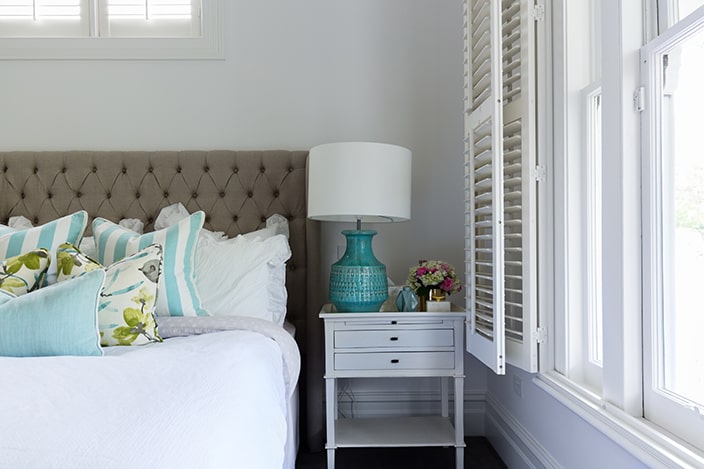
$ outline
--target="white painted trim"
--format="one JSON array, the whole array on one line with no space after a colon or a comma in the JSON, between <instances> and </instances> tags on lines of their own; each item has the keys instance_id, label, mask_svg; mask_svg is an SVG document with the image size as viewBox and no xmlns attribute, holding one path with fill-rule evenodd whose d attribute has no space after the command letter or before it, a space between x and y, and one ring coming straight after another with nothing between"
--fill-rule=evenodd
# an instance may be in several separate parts
<instances>
[{"instance_id":1,"label":"white painted trim","mask_svg":"<svg viewBox=\"0 0 704 469\"><path fill-rule=\"evenodd\" d=\"M539 374L533 380L534 384L546 392L598 430L651 468L704 468L704 452L681 442L643 419L634 418L590 392L575 385L557 373ZM490 406L493 402L488 398L487 402Z\"/></svg>"},{"instance_id":2,"label":"white painted trim","mask_svg":"<svg viewBox=\"0 0 704 469\"><path fill-rule=\"evenodd\" d=\"M488 394L486 401L486 437L505 463L510 467L549 468L559 468L563 467L552 456L512 414L497 400Z\"/></svg>"}]
</instances>

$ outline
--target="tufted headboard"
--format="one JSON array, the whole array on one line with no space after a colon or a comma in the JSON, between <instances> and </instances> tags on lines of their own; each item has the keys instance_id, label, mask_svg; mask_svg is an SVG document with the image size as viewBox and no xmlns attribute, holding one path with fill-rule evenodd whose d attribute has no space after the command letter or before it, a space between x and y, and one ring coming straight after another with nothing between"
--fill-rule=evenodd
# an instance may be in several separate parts
<instances>
[{"instance_id":1,"label":"tufted headboard","mask_svg":"<svg viewBox=\"0 0 704 469\"><path fill-rule=\"evenodd\" d=\"M98 216L117 222L123 218L139 218L145 223L145 231L150 231L161 209L179 201L191 212L202 210L206 213L205 228L232 236L264 227L266 218L276 213L286 216L289 222L292 256L287 264L288 320L296 326L296 336L302 355L302 379L310 383L308 387L301 381L303 394L314 407L322 406L322 351L320 325L317 316L321 305L319 278L319 225L306 219L306 177L307 151L224 151L157 151L149 152L127 151L0 152L0 223L7 224L9 217L23 215L37 225L79 210L86 210L91 219ZM317 410L307 406L315 415L308 424L307 434L322 432L322 422Z\"/></svg>"}]
</instances>

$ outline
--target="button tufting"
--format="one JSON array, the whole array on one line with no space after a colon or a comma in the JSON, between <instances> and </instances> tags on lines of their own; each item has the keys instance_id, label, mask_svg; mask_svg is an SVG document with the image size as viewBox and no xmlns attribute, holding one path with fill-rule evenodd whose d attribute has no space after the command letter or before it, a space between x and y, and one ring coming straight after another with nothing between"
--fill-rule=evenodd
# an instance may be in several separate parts
<instances>
[{"instance_id":1,"label":"button tufting","mask_svg":"<svg viewBox=\"0 0 704 469\"><path fill-rule=\"evenodd\" d=\"M76 192L76 197L78 198L82 197L82 193L79 191L80 192Z\"/></svg>"},{"instance_id":2,"label":"button tufting","mask_svg":"<svg viewBox=\"0 0 704 469\"><path fill-rule=\"evenodd\" d=\"M220 192L219 195L222 199L223 198L225 197L225 192Z\"/></svg>"},{"instance_id":3,"label":"button tufting","mask_svg":"<svg viewBox=\"0 0 704 469\"><path fill-rule=\"evenodd\" d=\"M253 193L250 191L251 192L247 192L249 193L247 194L249 198L252 198L253 197Z\"/></svg>"},{"instance_id":4,"label":"button tufting","mask_svg":"<svg viewBox=\"0 0 704 469\"><path fill-rule=\"evenodd\" d=\"M293 167L289 167L288 170L288 172L293 172L294 170L294 168Z\"/></svg>"},{"instance_id":5,"label":"button tufting","mask_svg":"<svg viewBox=\"0 0 704 469\"><path fill-rule=\"evenodd\" d=\"M261 173L265 173L265 168L263 167L261 167L260 170Z\"/></svg>"},{"instance_id":6,"label":"button tufting","mask_svg":"<svg viewBox=\"0 0 704 469\"><path fill-rule=\"evenodd\" d=\"M138 191L135 195L135 198L139 199L141 196L141 195Z\"/></svg>"},{"instance_id":7,"label":"button tufting","mask_svg":"<svg viewBox=\"0 0 704 469\"><path fill-rule=\"evenodd\" d=\"M168 198L169 197L169 193L165 191L163 194L164 198Z\"/></svg>"},{"instance_id":8,"label":"button tufting","mask_svg":"<svg viewBox=\"0 0 704 469\"><path fill-rule=\"evenodd\" d=\"M147 221L148 221L148 224L152 224L154 221L155 220L151 217L149 217Z\"/></svg>"},{"instance_id":9,"label":"button tufting","mask_svg":"<svg viewBox=\"0 0 704 469\"><path fill-rule=\"evenodd\" d=\"M150 166L148 169L148 171L149 173L153 173L153 167Z\"/></svg>"},{"instance_id":10,"label":"button tufting","mask_svg":"<svg viewBox=\"0 0 704 469\"><path fill-rule=\"evenodd\" d=\"M33 224L36 225L40 224L39 223L39 219L35 217L33 220Z\"/></svg>"},{"instance_id":11,"label":"button tufting","mask_svg":"<svg viewBox=\"0 0 704 469\"><path fill-rule=\"evenodd\" d=\"M233 216L233 221L237 222L238 220L238 216L236 215Z\"/></svg>"},{"instance_id":12,"label":"button tufting","mask_svg":"<svg viewBox=\"0 0 704 469\"><path fill-rule=\"evenodd\" d=\"M277 198L278 198L280 194L279 191L275 191L274 193L274 197Z\"/></svg>"},{"instance_id":13,"label":"button tufting","mask_svg":"<svg viewBox=\"0 0 704 469\"><path fill-rule=\"evenodd\" d=\"M236 167L232 169L233 173L238 173L239 171L240 170Z\"/></svg>"},{"instance_id":14,"label":"button tufting","mask_svg":"<svg viewBox=\"0 0 704 469\"><path fill-rule=\"evenodd\" d=\"M47 198L50 199L53 197L51 192L47 193Z\"/></svg>"},{"instance_id":15,"label":"button tufting","mask_svg":"<svg viewBox=\"0 0 704 469\"><path fill-rule=\"evenodd\" d=\"M193 192L195 193L192 193L192 198L194 198L194 199L198 197L198 193L197 192Z\"/></svg>"},{"instance_id":16,"label":"button tufting","mask_svg":"<svg viewBox=\"0 0 704 469\"><path fill-rule=\"evenodd\" d=\"M109 199L111 198L111 193L109 192L106 194L106 198Z\"/></svg>"},{"instance_id":17,"label":"button tufting","mask_svg":"<svg viewBox=\"0 0 704 469\"><path fill-rule=\"evenodd\" d=\"M125 174L127 173L127 170L124 166L122 169L122 173Z\"/></svg>"},{"instance_id":18,"label":"button tufting","mask_svg":"<svg viewBox=\"0 0 704 469\"><path fill-rule=\"evenodd\" d=\"M176 173L181 173L182 169L180 166L178 167L177 167L176 171L178 172Z\"/></svg>"},{"instance_id":19,"label":"button tufting","mask_svg":"<svg viewBox=\"0 0 704 469\"><path fill-rule=\"evenodd\" d=\"M66 173L66 171L67 171L65 167L64 166L61 170L62 173Z\"/></svg>"},{"instance_id":20,"label":"button tufting","mask_svg":"<svg viewBox=\"0 0 704 469\"><path fill-rule=\"evenodd\" d=\"M261 220L262 223L265 223L266 221L266 217L264 216L262 216L260 220Z\"/></svg>"},{"instance_id":21,"label":"button tufting","mask_svg":"<svg viewBox=\"0 0 704 469\"><path fill-rule=\"evenodd\" d=\"M207 166L206 165L203 169L205 173L209 172L209 167Z\"/></svg>"},{"instance_id":22,"label":"button tufting","mask_svg":"<svg viewBox=\"0 0 704 469\"><path fill-rule=\"evenodd\" d=\"M96 173L97 172L97 168L95 167L93 167L92 170L93 173Z\"/></svg>"},{"instance_id":23,"label":"button tufting","mask_svg":"<svg viewBox=\"0 0 704 469\"><path fill-rule=\"evenodd\" d=\"M25 197L25 195L23 191L21 194L21 198L24 199Z\"/></svg>"},{"instance_id":24,"label":"button tufting","mask_svg":"<svg viewBox=\"0 0 704 469\"><path fill-rule=\"evenodd\" d=\"M34 174L37 174L38 172L39 171L37 167L36 166L33 170Z\"/></svg>"},{"instance_id":25,"label":"button tufting","mask_svg":"<svg viewBox=\"0 0 704 469\"><path fill-rule=\"evenodd\" d=\"M209 217L211 216L206 216L204 220L206 223L210 223L211 218Z\"/></svg>"}]
</instances>

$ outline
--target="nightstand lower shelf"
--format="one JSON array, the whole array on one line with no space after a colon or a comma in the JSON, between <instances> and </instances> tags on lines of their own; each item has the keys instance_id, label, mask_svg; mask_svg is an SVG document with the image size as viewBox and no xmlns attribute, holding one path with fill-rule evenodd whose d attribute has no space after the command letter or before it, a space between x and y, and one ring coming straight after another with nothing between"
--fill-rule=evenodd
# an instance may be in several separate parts
<instances>
[{"instance_id":1,"label":"nightstand lower shelf","mask_svg":"<svg viewBox=\"0 0 704 469\"><path fill-rule=\"evenodd\" d=\"M336 447L394 447L455 446L456 440L454 427L448 418L439 416L423 416L419 417L377 418L341 419L335 420L336 442Z\"/></svg>"}]
</instances>

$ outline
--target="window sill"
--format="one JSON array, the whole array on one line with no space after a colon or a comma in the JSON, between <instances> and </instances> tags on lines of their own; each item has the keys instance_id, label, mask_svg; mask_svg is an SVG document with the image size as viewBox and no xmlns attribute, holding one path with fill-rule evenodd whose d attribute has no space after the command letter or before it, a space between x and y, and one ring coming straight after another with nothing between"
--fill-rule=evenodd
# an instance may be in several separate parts
<instances>
[{"instance_id":1,"label":"window sill","mask_svg":"<svg viewBox=\"0 0 704 469\"><path fill-rule=\"evenodd\" d=\"M575 384L556 372L538 374L533 380L534 384L549 394L650 467L667 467L688 468L704 467L704 451L692 447L678 440L658 427L642 419L630 416L587 390Z\"/></svg>"}]
</instances>

